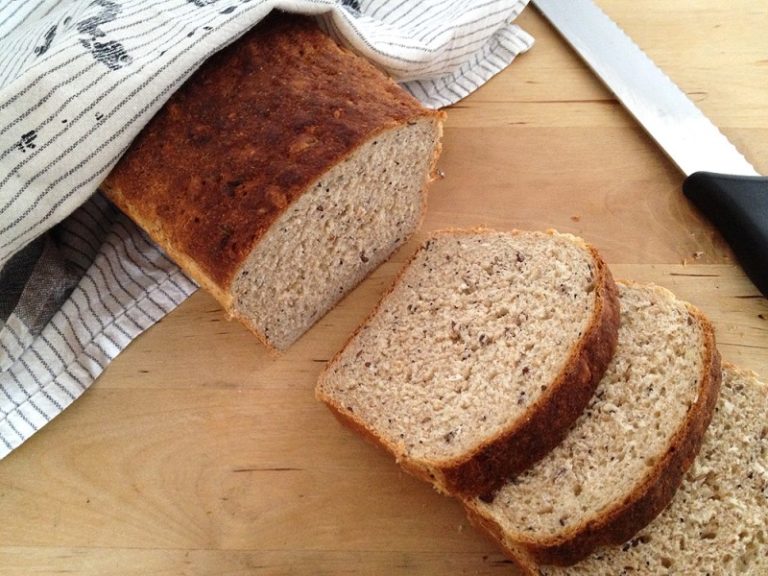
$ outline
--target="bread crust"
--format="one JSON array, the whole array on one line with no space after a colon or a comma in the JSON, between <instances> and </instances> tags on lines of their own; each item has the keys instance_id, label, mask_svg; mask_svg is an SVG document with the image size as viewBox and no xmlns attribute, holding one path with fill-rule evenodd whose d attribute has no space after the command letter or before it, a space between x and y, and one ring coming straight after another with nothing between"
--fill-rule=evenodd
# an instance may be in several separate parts
<instances>
[{"instance_id":1,"label":"bread crust","mask_svg":"<svg viewBox=\"0 0 768 576\"><path fill-rule=\"evenodd\" d=\"M350 337L345 345L329 362L325 372L320 377L316 391L317 398L325 403L341 422L394 455L398 463L411 474L433 484L438 491L460 497L487 496L509 477L529 467L558 444L589 402L610 361L617 346L620 317L618 291L610 271L595 249L574 236L559 234L568 237L589 251L595 264L596 306L587 332L572 352L569 360L557 379L531 408L527 419L521 421L460 459L425 464L406 458L401 448L382 438L322 392L322 383L326 372L338 359L349 343L379 310L386 297L397 287L406 271L418 255L418 250L401 270L376 307ZM431 236L452 235L492 234L496 231L486 228L465 230L445 230L434 232ZM548 230L548 234L556 234L555 230ZM513 229L512 234L521 232Z\"/></svg>"},{"instance_id":2,"label":"bread crust","mask_svg":"<svg viewBox=\"0 0 768 576\"><path fill-rule=\"evenodd\" d=\"M500 526L478 514L471 504L464 502L471 522L481 528L495 540L524 574L536 574L535 565L570 566L585 558L599 546L621 544L629 540L656 517L670 503L701 447L705 433L711 421L719 395L722 372L720 355L716 347L714 330L710 322L698 309L686 303L690 317L701 325L704 338L702 354L705 371L700 377L697 397L684 422L670 442L665 452L657 461L651 473L625 498L604 512L601 516L549 540L535 541L522 536L516 539L504 533Z\"/></svg>"},{"instance_id":3,"label":"bread crust","mask_svg":"<svg viewBox=\"0 0 768 576\"><path fill-rule=\"evenodd\" d=\"M385 131L425 117L439 123L444 113L427 109L367 61L341 47L306 17L272 14L237 42L213 56L176 92L139 135L101 187L109 198L150 234L188 274L205 287L229 310L231 306L230 285L245 258L283 212L331 167L343 161L359 147Z\"/></svg>"},{"instance_id":4,"label":"bread crust","mask_svg":"<svg viewBox=\"0 0 768 576\"><path fill-rule=\"evenodd\" d=\"M582 413L592 397L616 350L620 320L618 291L609 269L593 246L584 245L591 253L595 266L595 277L596 304L589 327L557 379L531 408L529 418L487 442L466 458L441 467L446 490L459 496L480 494L488 497L509 478L522 472L544 456L565 437L570 427Z\"/></svg>"}]
</instances>

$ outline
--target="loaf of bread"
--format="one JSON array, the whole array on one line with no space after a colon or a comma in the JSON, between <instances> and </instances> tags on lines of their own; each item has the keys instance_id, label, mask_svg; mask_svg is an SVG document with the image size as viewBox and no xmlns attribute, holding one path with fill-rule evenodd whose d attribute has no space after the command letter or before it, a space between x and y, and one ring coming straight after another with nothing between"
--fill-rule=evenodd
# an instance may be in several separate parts
<instances>
[{"instance_id":1,"label":"loaf of bread","mask_svg":"<svg viewBox=\"0 0 768 576\"><path fill-rule=\"evenodd\" d=\"M341 420L388 450L405 469L448 493L470 495L486 493L502 483L507 475L519 473L554 447L587 404L615 349L619 321L617 291L609 271L594 249L576 237L556 233L472 231L454 231L435 235L422 246L375 311L328 366L318 381L317 394Z\"/></svg>"},{"instance_id":2,"label":"loaf of bread","mask_svg":"<svg viewBox=\"0 0 768 576\"><path fill-rule=\"evenodd\" d=\"M421 221L425 205L425 188L436 166L443 114L425 108L370 63L339 46L308 18L272 15L236 43L212 57L174 95L145 128L103 184L102 190L161 246L194 279L213 294L229 314L241 320L269 346L282 350L291 344L344 295L409 237Z\"/></svg>"},{"instance_id":3,"label":"loaf of bread","mask_svg":"<svg viewBox=\"0 0 768 576\"><path fill-rule=\"evenodd\" d=\"M768 388L752 373L724 365L720 398L700 452L671 503L651 524L623 545L602 547L581 563L568 568L546 567L540 571L541 576L616 576L629 575L656 576L685 575L736 576L763 576L768 574Z\"/></svg>"},{"instance_id":4,"label":"loaf of bread","mask_svg":"<svg viewBox=\"0 0 768 576\"><path fill-rule=\"evenodd\" d=\"M619 284L621 319L616 353L589 404L561 444L527 471L504 484L489 502L476 498L465 501L471 520L489 532L526 574L537 574L540 564L569 565L587 556L599 545L625 543L668 505L700 447L717 401L722 373L712 327L700 312L661 287Z\"/></svg>"}]
</instances>

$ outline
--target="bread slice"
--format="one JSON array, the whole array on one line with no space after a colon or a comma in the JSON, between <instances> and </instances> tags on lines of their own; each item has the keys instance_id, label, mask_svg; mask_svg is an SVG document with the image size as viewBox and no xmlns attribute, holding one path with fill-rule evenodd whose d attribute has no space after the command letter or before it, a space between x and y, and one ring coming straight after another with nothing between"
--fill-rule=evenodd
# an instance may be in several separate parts
<instances>
[{"instance_id":1,"label":"bread slice","mask_svg":"<svg viewBox=\"0 0 768 576\"><path fill-rule=\"evenodd\" d=\"M723 370L721 396L700 452L671 503L651 524L622 546L602 547L581 563L568 568L546 567L541 570L541 576L587 576L656 575L722 575L763 576L768 573L768 387L756 379L756 375L725 364Z\"/></svg>"},{"instance_id":2,"label":"bread slice","mask_svg":"<svg viewBox=\"0 0 768 576\"><path fill-rule=\"evenodd\" d=\"M572 235L532 232L454 231L435 235L419 250L370 318L364 323L318 379L317 394L341 420L387 449L406 470L434 484L440 491L457 494L481 494L501 483L506 475L521 472L557 444L588 401L615 349L618 325L617 290L608 269L593 248Z\"/></svg>"},{"instance_id":3,"label":"bread slice","mask_svg":"<svg viewBox=\"0 0 768 576\"><path fill-rule=\"evenodd\" d=\"M433 172L438 153L443 113L426 109L370 63L337 45L309 19L283 15L269 17L245 37L208 60L175 94L144 129L101 187L109 198L141 226L191 276L215 296L230 315L240 319L271 347L285 349L409 236L420 225L425 205L425 188Z\"/></svg>"},{"instance_id":4,"label":"bread slice","mask_svg":"<svg viewBox=\"0 0 768 576\"><path fill-rule=\"evenodd\" d=\"M619 284L621 323L617 351L591 402L561 444L529 470L505 484L489 502L476 498L465 502L473 522L486 529L527 573L535 574L538 564L569 565L585 557L600 544L623 543L646 525L669 503L700 447L717 401L721 371L712 327L699 311L660 287Z\"/></svg>"}]
</instances>

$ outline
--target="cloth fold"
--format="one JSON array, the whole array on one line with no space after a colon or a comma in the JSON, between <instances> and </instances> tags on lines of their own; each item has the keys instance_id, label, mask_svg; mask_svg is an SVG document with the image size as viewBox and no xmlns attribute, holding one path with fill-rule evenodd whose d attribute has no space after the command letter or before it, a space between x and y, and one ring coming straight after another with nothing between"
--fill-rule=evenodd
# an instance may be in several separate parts
<instances>
[{"instance_id":1,"label":"cloth fold","mask_svg":"<svg viewBox=\"0 0 768 576\"><path fill-rule=\"evenodd\" d=\"M78 398L122 349L191 294L197 288L146 236L97 192L98 186L148 120L209 56L237 39L273 9L315 15L323 28L339 41L383 68L428 107L449 106L472 92L532 45L532 38L513 23L528 0L427 0L420 2L385 0L37 0L0 5L0 459L8 454Z\"/></svg>"}]
</instances>

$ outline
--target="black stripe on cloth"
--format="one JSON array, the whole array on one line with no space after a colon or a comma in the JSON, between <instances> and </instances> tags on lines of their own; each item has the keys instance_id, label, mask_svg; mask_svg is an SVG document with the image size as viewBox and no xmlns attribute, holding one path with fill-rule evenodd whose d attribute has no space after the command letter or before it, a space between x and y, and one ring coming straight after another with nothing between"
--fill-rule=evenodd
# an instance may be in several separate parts
<instances>
[{"instance_id":1,"label":"black stripe on cloth","mask_svg":"<svg viewBox=\"0 0 768 576\"><path fill-rule=\"evenodd\" d=\"M2 333L0 333L0 346L5 351L5 355L0 363L2 367L0 371L4 371L8 369L24 351L32 340L31 335L25 329L23 337L19 334L13 326L16 321L22 324L15 315L11 315L7 322L3 325ZM7 335L13 336L13 340L7 337Z\"/></svg>"},{"instance_id":2,"label":"black stripe on cloth","mask_svg":"<svg viewBox=\"0 0 768 576\"><path fill-rule=\"evenodd\" d=\"M34 399L37 394L29 396L25 403L20 406L18 410L20 414L24 414L23 409L25 405L31 406L43 419L46 423L50 422L52 417L48 415L48 413L43 410ZM30 424L35 426L35 431L39 430L40 426L34 425L31 419L27 420Z\"/></svg>"},{"instance_id":3,"label":"black stripe on cloth","mask_svg":"<svg viewBox=\"0 0 768 576\"><path fill-rule=\"evenodd\" d=\"M41 364L48 374L47 380L35 375L30 368L24 361L24 358L20 359L23 364L30 375L38 385L38 392L42 394L59 412L63 411L63 406L50 394L44 388L48 383L52 383L62 390L71 400L76 399L74 395L60 384L56 384L55 378L57 374L50 367L33 345L30 349L31 353L35 356L40 364ZM50 421L51 416L47 412L43 415ZM45 382L44 386L40 383Z\"/></svg>"},{"instance_id":4,"label":"black stripe on cloth","mask_svg":"<svg viewBox=\"0 0 768 576\"><path fill-rule=\"evenodd\" d=\"M15 39L15 44L7 50L5 57L0 63L0 85L4 85L8 83L8 79L16 78L14 71L14 67L23 66L25 59L29 57L31 52L31 47L35 45L39 40L41 34L34 30L26 30L24 34Z\"/></svg>"},{"instance_id":5,"label":"black stripe on cloth","mask_svg":"<svg viewBox=\"0 0 768 576\"><path fill-rule=\"evenodd\" d=\"M178 37L172 31L181 26L183 32L184 27L195 20L189 14L189 18L177 18L172 15L173 10L162 13L165 19L153 27L144 29L138 34L119 38L123 43L145 37L160 31L159 35L140 45L131 47L132 51L144 49L147 54L151 54L161 48L176 41ZM108 76L112 71L108 69L90 83L75 94L71 94L47 120L41 124L32 128L36 132L46 125L73 100L77 99L84 93ZM46 102L58 89L72 82L73 78L69 77L64 81L51 87L46 95L40 98L36 104L18 116L11 124L7 125L0 131L0 135L23 118ZM152 9L152 15L140 20L131 22L112 30L126 30L133 27L139 26L156 19L156 10ZM87 66L71 76L79 76L97 67L101 67L101 63L95 60L90 62ZM65 63L68 64L80 58L88 58L91 54L81 51ZM50 73L51 69L46 68L45 72L26 87L24 91ZM44 66L45 60L29 68L31 70L38 66ZM71 50L72 45L66 45L60 52ZM160 56L150 59L145 63L150 63L157 60ZM8 149L0 155L0 159L7 155ZM150 10L144 9L136 13L150 12ZM154 46L154 42L160 42L159 46ZM15 95L9 102L16 99ZM0 109L6 106L0 104ZM14 150L13 146L8 150Z\"/></svg>"},{"instance_id":6,"label":"black stripe on cloth","mask_svg":"<svg viewBox=\"0 0 768 576\"><path fill-rule=\"evenodd\" d=\"M109 323L103 321L104 315L97 311L93 301L84 285L84 282L80 281L70 297L70 298L78 310L79 315L83 318L83 313L78 303L79 296L82 296L81 304L86 308L87 315L95 320L99 327L96 333L102 333L113 346L119 349L118 343L111 339L111 337L103 332L105 327ZM102 306L103 310L109 313L112 313L106 306Z\"/></svg>"},{"instance_id":7,"label":"black stripe on cloth","mask_svg":"<svg viewBox=\"0 0 768 576\"><path fill-rule=\"evenodd\" d=\"M99 92L99 96L77 114L72 119L47 141L38 145L35 150L12 170L18 169L32 160L62 135L68 131L84 117L99 103L124 82L132 78L147 66L155 62L157 57L146 61L140 68L105 90ZM88 84L66 98L52 114L43 122L32 128L35 132L39 131L56 117L72 102L81 99L82 95L96 86L109 76L112 71L106 70L96 77ZM138 51L144 49L149 54L177 40L179 36L184 30L184 22L175 21L171 29L165 29L164 33L137 47ZM0 135L41 105L58 89L71 82L70 78L53 87L37 104L27 110L0 131ZM77 76L85 73L100 65L97 61L76 73ZM13 144L0 153L0 161L16 148L16 144ZM153 32L165 28L167 22L152 29ZM0 182L0 187L5 186L10 175ZM180 32L176 34L170 33L177 28L181 28ZM140 34L136 37L141 37L147 34ZM90 136L91 132L85 136Z\"/></svg>"},{"instance_id":8,"label":"black stripe on cloth","mask_svg":"<svg viewBox=\"0 0 768 576\"><path fill-rule=\"evenodd\" d=\"M103 262L107 263L108 267L112 268L105 256L104 258L95 261L91 270L98 272L101 278L101 282L97 284L90 274L86 276L90 281L94 283L95 288L100 291L100 286L106 290L110 287L119 289L127 298L119 300L112 290L109 291L109 296L117 303L120 309L112 315L116 317L125 312L125 305L136 298L124 287L123 279L112 274L108 280L107 274L103 268ZM133 318L127 317L133 323L135 328L139 329L140 327ZM126 331L125 336L129 335Z\"/></svg>"},{"instance_id":9,"label":"black stripe on cloth","mask_svg":"<svg viewBox=\"0 0 768 576\"><path fill-rule=\"evenodd\" d=\"M177 266L157 245L153 243L141 229L125 216L116 220L115 225L116 229L122 230L128 240L136 249L141 256L166 273L170 273L164 269L167 267L175 271ZM160 267L149 255L162 261L166 264Z\"/></svg>"},{"instance_id":10,"label":"black stripe on cloth","mask_svg":"<svg viewBox=\"0 0 768 576\"><path fill-rule=\"evenodd\" d=\"M67 362L61 354L60 350L52 344L47 336L41 333L39 340L55 355L61 366L63 368L67 367ZM66 389L67 394L74 400L76 397L73 393ZM84 389L84 387L70 372L70 374L80 386L80 387ZM40 355L40 354L35 348L35 353ZM58 384L62 387L64 385Z\"/></svg>"},{"instance_id":11,"label":"black stripe on cloth","mask_svg":"<svg viewBox=\"0 0 768 576\"><path fill-rule=\"evenodd\" d=\"M0 111L8 106L22 96L48 76L58 72L60 69L68 67L77 60L85 58L89 59L89 68L98 66L100 62L94 61L90 62L90 53L81 51L69 59L53 67L46 66L47 62L70 50L74 46L66 44L57 50L48 54L39 63L29 69L32 70L37 66L44 67L44 71L32 81L25 85L21 91L15 93L7 100L0 104ZM167 20L152 28L142 31L137 35L121 37L121 41L125 42L131 40L137 39L153 33L158 30L167 26ZM113 29L114 31L125 30L136 26L140 26L150 20L151 18L132 22ZM53 87L54 91L59 85ZM153 0L146 0L150 2Z\"/></svg>"},{"instance_id":12,"label":"black stripe on cloth","mask_svg":"<svg viewBox=\"0 0 768 576\"><path fill-rule=\"evenodd\" d=\"M137 281L136 276L145 274L137 266L133 272L127 270L125 266L125 260L129 258L123 256L126 250L124 245L119 248L108 239L106 243L112 248L105 250L104 254L106 263L113 277L127 279L139 289L138 293L132 294L122 282L121 287L137 302L136 307L146 318L152 318L153 316L143 309L140 300L145 296L147 289ZM113 258L123 274L119 276L115 271L112 263ZM137 322L131 318L134 323Z\"/></svg>"},{"instance_id":13,"label":"black stripe on cloth","mask_svg":"<svg viewBox=\"0 0 768 576\"><path fill-rule=\"evenodd\" d=\"M14 405L14 407L18 407L19 404L15 401L11 394L7 391L5 384L1 380L0 383L0 390L6 397L10 403Z\"/></svg>"},{"instance_id":14,"label":"black stripe on cloth","mask_svg":"<svg viewBox=\"0 0 768 576\"><path fill-rule=\"evenodd\" d=\"M135 266L137 270L142 270L145 268L139 262L136 257L146 262L156 270L160 271L162 269L156 267L152 259L136 243L136 236L141 237L141 235L133 235L130 234L125 237L125 244L126 250L124 254L129 261ZM160 310L163 310L163 306L152 296L149 289L151 286L145 287L145 293L148 300ZM153 246L148 244L147 247L152 248L151 253L164 259L168 258ZM168 295L160 286L161 282L154 280L158 283L158 288L166 297L170 299ZM162 280L164 280L170 275L163 270Z\"/></svg>"},{"instance_id":15,"label":"black stripe on cloth","mask_svg":"<svg viewBox=\"0 0 768 576\"><path fill-rule=\"evenodd\" d=\"M372 43L361 31L355 18L351 16L346 12L342 12L345 18L345 21L355 34L355 38L364 44L370 54L376 54L388 61L387 68L401 72L406 71L410 71L411 67L399 67L391 64L388 62L393 60L407 64L422 64L423 60L415 60L411 58L406 58L402 56L385 51ZM337 38L343 38L345 35L341 33L334 21L332 24L333 28L336 33ZM399 47L397 43L382 40L382 43L390 46Z\"/></svg>"},{"instance_id":16,"label":"black stripe on cloth","mask_svg":"<svg viewBox=\"0 0 768 576\"><path fill-rule=\"evenodd\" d=\"M48 16L62 4L65 0L58 0L51 6L46 8L46 10L43 16L46 17Z\"/></svg>"},{"instance_id":17,"label":"black stripe on cloth","mask_svg":"<svg viewBox=\"0 0 768 576\"><path fill-rule=\"evenodd\" d=\"M471 28L457 34L451 34L451 50L461 51L459 56L466 56L469 49L468 44L473 43L480 43L476 40L467 43L463 44L458 43L468 37L481 35L486 42L490 40L487 34L487 30L501 29L508 25L505 19L499 19L498 16L509 13L509 8L504 8L468 22L466 22L435 31L432 36L424 39L425 42L434 42L440 34L447 32L452 32L461 28ZM489 20L489 22L480 26L476 26L479 22L483 22ZM489 5L496 2L488 2ZM448 59L448 64L452 61Z\"/></svg>"},{"instance_id":18,"label":"black stripe on cloth","mask_svg":"<svg viewBox=\"0 0 768 576\"><path fill-rule=\"evenodd\" d=\"M471 26L480 21L486 19L505 13L509 13L511 9L508 5L496 11L486 15L482 15L475 19L470 21L462 20L458 23L441 29L437 27L427 36L419 38L426 43L432 43L441 34L445 31L450 31ZM467 13L474 11L479 11L490 5L496 4L499 0L489 0L479 4L473 4L471 9ZM453 37L453 39L461 39L468 34L471 34L475 31L471 30L466 33ZM462 11L461 15L466 18L466 14Z\"/></svg>"},{"instance_id":19,"label":"black stripe on cloth","mask_svg":"<svg viewBox=\"0 0 768 576\"><path fill-rule=\"evenodd\" d=\"M100 249L104 239L98 236L87 226L81 223L80 230L71 225L65 227L57 231L62 243L74 248L76 247L84 254L88 257L89 261L93 259ZM71 223L75 221L79 214L79 210L66 219L63 223ZM75 245L85 245L85 249ZM86 232L91 238L85 237Z\"/></svg>"},{"instance_id":20,"label":"black stripe on cloth","mask_svg":"<svg viewBox=\"0 0 768 576\"><path fill-rule=\"evenodd\" d=\"M199 66L200 60L187 68L123 125L84 159L49 185L13 222L0 229L0 236L17 225L32 212L42 199L58 183L78 171L100 152L130 127L160 100L166 98L169 92L177 86ZM109 170L129 146L126 145L93 175L71 190L56 202L49 212L34 224L3 244L0 248L6 248L25 236L49 219L58 207L71 197L75 192ZM132 101L139 92L149 86L158 75L166 70L179 58L192 49L193 45L178 53L150 76L127 96L104 117L104 122L120 111L128 103ZM83 143L97 128L93 127L52 161L28 179L25 183L1 210L6 210L11 203L16 201L28 187L30 183L46 172L67 155L78 145ZM236 18L232 17L223 22L217 27L207 31L204 35L209 35L224 27ZM10 174L0 183L0 189L17 170L30 159L29 158L12 169ZM204 58L206 59L219 50L217 47L208 51ZM242 35L244 31L238 30L227 43ZM113 85L112 89L122 83L127 77ZM36 153L48 144L35 149ZM254 4L249 10L260 6Z\"/></svg>"},{"instance_id":21,"label":"black stripe on cloth","mask_svg":"<svg viewBox=\"0 0 768 576\"><path fill-rule=\"evenodd\" d=\"M407 13L398 16L396 20L392 22L396 27L408 32L415 32L421 30L429 21L433 21L439 22L444 14L444 11L441 5L444 4L443 0L435 0L432 2L413 2L413 8L420 7L421 11L416 13L408 22L402 22L405 18L412 10ZM437 6L441 6L441 18L437 19L434 18L434 11Z\"/></svg>"},{"instance_id":22,"label":"black stripe on cloth","mask_svg":"<svg viewBox=\"0 0 768 576\"><path fill-rule=\"evenodd\" d=\"M101 288L96 282L92 274L85 274L81 280L80 284L83 285L83 291L87 299L94 298L106 313L108 318L115 318L121 315L124 310L124 303L117 299L107 282L103 283ZM93 265L92 269L97 272L106 280L97 260ZM118 307L109 306L103 296L104 292ZM127 333L122 328L118 328L118 331L122 331L123 336L130 338ZM89 302L89 307L95 312L95 308ZM118 279L114 279L116 284L121 287ZM120 348L118 343L114 341L115 347Z\"/></svg>"},{"instance_id":23,"label":"black stripe on cloth","mask_svg":"<svg viewBox=\"0 0 768 576\"><path fill-rule=\"evenodd\" d=\"M419 99L426 102L432 101L436 106L443 106L455 101L459 94L462 98L507 66L516 56L521 51L525 50L529 45L524 36L520 37L512 31L505 28L497 32L486 45L465 63L452 75L432 80L417 80L408 82L403 85ZM462 91L449 87L452 83Z\"/></svg>"},{"instance_id":24,"label":"black stripe on cloth","mask_svg":"<svg viewBox=\"0 0 768 576\"><path fill-rule=\"evenodd\" d=\"M105 368L98 361L98 360L89 354L88 349L89 340L81 340L80 334L75 327L72 320L66 312L64 307L55 315L50 324L57 333L67 344L72 352L79 350L81 354L90 360L102 369ZM66 330L56 324L56 319L60 317L64 319L70 329ZM77 342L77 346L73 346L70 339L66 335L70 335Z\"/></svg>"},{"instance_id":25,"label":"black stripe on cloth","mask_svg":"<svg viewBox=\"0 0 768 576\"><path fill-rule=\"evenodd\" d=\"M9 418L6 418L2 421L4 422L10 427L12 431L18 435L18 437L25 441L26 437L26 436L22 434L21 433L12 422Z\"/></svg>"},{"instance_id":26,"label":"black stripe on cloth","mask_svg":"<svg viewBox=\"0 0 768 576\"><path fill-rule=\"evenodd\" d=\"M14 446L11 444L9 442L2 433L1 429L0 432L0 441L2 441L8 451L14 450Z\"/></svg>"},{"instance_id":27,"label":"black stripe on cloth","mask_svg":"<svg viewBox=\"0 0 768 576\"><path fill-rule=\"evenodd\" d=\"M75 84L81 77L89 72L94 68L98 66L98 62L94 62L69 76L62 82L58 84L42 97L36 103L21 114L17 116L0 130L0 136L28 117L36 110L43 106L54 94L58 90L70 84ZM85 88L81 88L77 94L72 94L62 102L58 109L51 113L46 120L30 129L37 133L45 126L58 116L59 113L70 103L83 93L90 89L103 79L109 73L106 72L96 78L89 84ZM0 153L0 160L4 159L7 155L16 149L18 145L14 144L10 146Z\"/></svg>"},{"instance_id":28,"label":"black stripe on cloth","mask_svg":"<svg viewBox=\"0 0 768 576\"><path fill-rule=\"evenodd\" d=\"M41 0L37 5L24 15L24 17L11 28L8 31L4 37L0 37L0 40L2 40L19 27L24 24L28 17L36 11L39 6L43 4L46 0ZM18 12L22 7L28 7L30 3L20 0L15 10L8 15L0 24L0 29L2 29Z\"/></svg>"},{"instance_id":29,"label":"black stripe on cloth","mask_svg":"<svg viewBox=\"0 0 768 576\"><path fill-rule=\"evenodd\" d=\"M0 43L7 55L6 64L0 74L0 85L6 84L9 78L13 79L19 76L27 70L25 64L31 63L33 65L38 62L38 58L47 48L55 37L60 24L53 18L48 18L43 14L27 26L24 26L24 31L19 31L20 25L0 39ZM16 36L12 40L16 40L15 49L10 49L6 46L2 46L6 39L12 35ZM33 42L27 42L25 48L20 50L19 46L25 39Z\"/></svg>"},{"instance_id":30,"label":"black stripe on cloth","mask_svg":"<svg viewBox=\"0 0 768 576\"><path fill-rule=\"evenodd\" d=\"M27 396L23 403L18 404L16 408L16 412L19 416L22 421L35 431L39 429L28 417L24 410L23 411L24 406L28 404L31 399ZM19 378L15 373L16 382L20 387ZM35 406L30 404L33 408ZM26 393L25 389L24 391L25 395Z\"/></svg>"},{"instance_id":31,"label":"black stripe on cloth","mask_svg":"<svg viewBox=\"0 0 768 576\"><path fill-rule=\"evenodd\" d=\"M89 220L92 226L98 228L102 239L107 234L108 234L115 219L115 214L110 218L104 210L99 207L94 205L94 202L87 202L82 205L78 211L79 214L84 217L81 221Z\"/></svg>"},{"instance_id":32,"label":"black stripe on cloth","mask_svg":"<svg viewBox=\"0 0 768 576\"><path fill-rule=\"evenodd\" d=\"M396 4L390 0L390 1L381 2L378 6L367 15L375 19L386 20L386 17L408 3L410 0L401 0ZM385 15L379 16L379 11L386 6L391 10Z\"/></svg>"},{"instance_id":33,"label":"black stripe on cloth","mask_svg":"<svg viewBox=\"0 0 768 576\"><path fill-rule=\"evenodd\" d=\"M11 358L12 354L11 350L9 349L4 341L0 340L0 347L3 351L6 358Z\"/></svg>"},{"instance_id":34,"label":"black stripe on cloth","mask_svg":"<svg viewBox=\"0 0 768 576\"><path fill-rule=\"evenodd\" d=\"M464 46L454 47L453 43L467 37L476 35L481 31L504 26L506 20L495 19L490 23L478 29L473 27L479 22L510 13L510 7L506 6L489 14L484 14L474 20L463 20L459 23L451 26L438 25L434 27L434 31L429 37L424 39L424 46L415 46L387 40L381 36L382 30L374 30L372 34L378 32L377 41L383 46L389 46L394 48L417 49L424 53L433 52L437 50L428 46L441 34L449 33L456 29L471 28L463 33L451 37L451 46L446 49L446 53L452 53ZM377 48L363 36L351 17L347 16L346 20L354 30L357 36L372 52L415 65L404 67L388 64L388 68L393 71L412 76L439 65L442 67L467 58L471 51L466 50L452 56L448 59L433 61L414 60L392 55ZM484 3L462 11L462 16L489 5L498 3L498 0L490 0ZM345 37L333 20L326 23L337 38Z\"/></svg>"}]
</instances>

